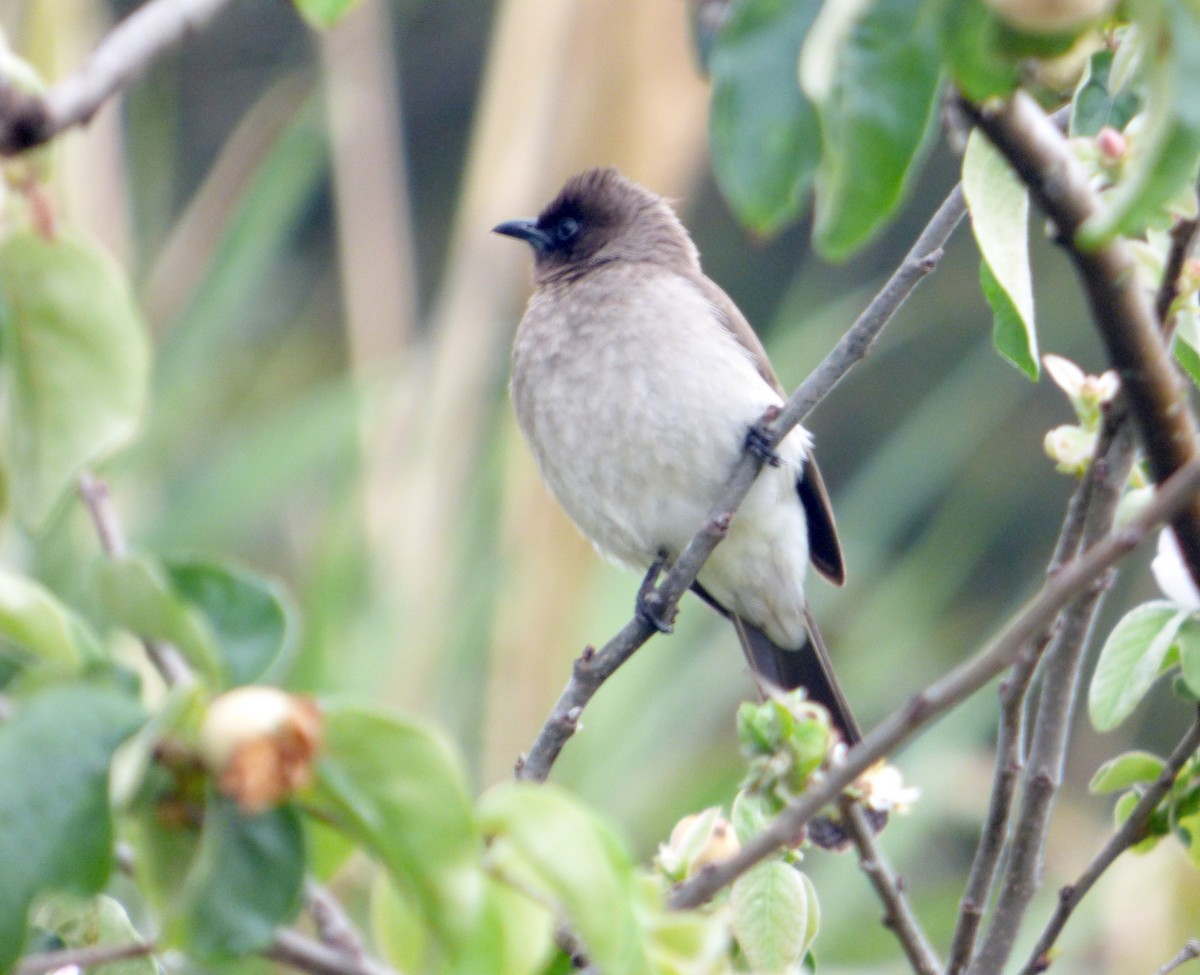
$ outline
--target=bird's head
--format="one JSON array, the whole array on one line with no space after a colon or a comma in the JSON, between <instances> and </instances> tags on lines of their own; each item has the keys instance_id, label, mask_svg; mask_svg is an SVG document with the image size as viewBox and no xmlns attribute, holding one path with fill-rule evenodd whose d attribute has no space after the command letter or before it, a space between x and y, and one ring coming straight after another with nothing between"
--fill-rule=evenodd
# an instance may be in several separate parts
<instances>
[{"instance_id":1,"label":"bird's head","mask_svg":"<svg viewBox=\"0 0 1200 975\"><path fill-rule=\"evenodd\" d=\"M534 219L516 219L499 224L493 231L529 242L535 253L535 279L540 283L565 276L575 276L614 260L645 261L699 267L697 252L682 224L664 199L624 177L617 169L609 167L590 169L569 179L554 200Z\"/></svg>"}]
</instances>

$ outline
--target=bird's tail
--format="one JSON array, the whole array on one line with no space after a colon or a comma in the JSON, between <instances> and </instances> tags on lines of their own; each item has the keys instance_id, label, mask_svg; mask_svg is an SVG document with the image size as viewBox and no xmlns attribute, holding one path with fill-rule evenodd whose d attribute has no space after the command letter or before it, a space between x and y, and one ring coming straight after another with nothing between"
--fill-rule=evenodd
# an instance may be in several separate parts
<instances>
[{"instance_id":1,"label":"bird's tail","mask_svg":"<svg viewBox=\"0 0 1200 975\"><path fill-rule=\"evenodd\" d=\"M862 733L833 670L825 644L811 614L806 610L808 641L799 649L786 649L777 645L759 628L735 615L730 616L751 667L760 681L771 687L787 690L805 688L809 698L827 708L834 724L841 732L847 745L853 745L862 739Z\"/></svg>"}]
</instances>

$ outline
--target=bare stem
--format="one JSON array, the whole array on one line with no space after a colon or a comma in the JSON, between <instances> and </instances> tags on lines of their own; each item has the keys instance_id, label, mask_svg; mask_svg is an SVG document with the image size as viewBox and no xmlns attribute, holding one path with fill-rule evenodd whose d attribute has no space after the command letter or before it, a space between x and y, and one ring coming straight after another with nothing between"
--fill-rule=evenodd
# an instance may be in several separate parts
<instances>
[{"instance_id":1,"label":"bare stem","mask_svg":"<svg viewBox=\"0 0 1200 975\"><path fill-rule=\"evenodd\" d=\"M280 929L275 934L272 944L264 953L266 957L283 964L316 975L397 975L392 969L366 957L349 955L319 941L311 939L291 929Z\"/></svg>"},{"instance_id":2,"label":"bare stem","mask_svg":"<svg viewBox=\"0 0 1200 975\"><path fill-rule=\"evenodd\" d=\"M123 528L111 501L107 484L86 470L79 477L78 490L91 519L105 555L114 560L126 557L130 552ZM193 680L191 668L181 653L173 645L157 640L143 639L142 643L147 655L165 682L172 686Z\"/></svg>"},{"instance_id":3,"label":"bare stem","mask_svg":"<svg viewBox=\"0 0 1200 975\"><path fill-rule=\"evenodd\" d=\"M675 890L670 903L675 908L695 907L703 903L738 876L798 836L806 823L872 765L1011 665L1019 653L1049 625L1065 605L1092 586L1099 577L1137 546L1153 529L1193 501L1200 486L1200 461L1192 462L1160 486L1153 499L1127 528L1111 534L1050 576L1039 591L995 638L976 654L913 697L869 732L825 777L800 796L735 855L710 865Z\"/></svg>"},{"instance_id":4,"label":"bare stem","mask_svg":"<svg viewBox=\"0 0 1200 975\"><path fill-rule=\"evenodd\" d=\"M149 0L123 20L103 39L83 65L40 97L17 90L0 77L0 155L12 155L46 142L67 128L89 121L104 102L139 79L151 64L190 35L199 31L232 0Z\"/></svg>"},{"instance_id":5,"label":"bare stem","mask_svg":"<svg viewBox=\"0 0 1200 975\"><path fill-rule=\"evenodd\" d=\"M831 352L793 394L766 429L771 444L781 441L870 349L880 333L921 280L938 265L945 243L966 212L960 185L955 187L942 203L892 276ZM530 749L516 764L516 775L524 780L545 781L565 744L577 729L579 716L603 682L658 630L636 615L598 651L590 648L575 662L572 676ZM653 592L663 618L670 618L683 595L688 591L709 555L719 543L762 467L762 458L746 451L735 467L720 498L709 510L707 520Z\"/></svg>"},{"instance_id":6,"label":"bare stem","mask_svg":"<svg viewBox=\"0 0 1200 975\"><path fill-rule=\"evenodd\" d=\"M1156 970L1155 975L1167 975L1188 961L1200 957L1200 940L1193 939L1188 941L1184 946L1173 958Z\"/></svg>"},{"instance_id":7,"label":"bare stem","mask_svg":"<svg viewBox=\"0 0 1200 975\"><path fill-rule=\"evenodd\" d=\"M68 967L84 969L120 961L143 957L155 953L156 947L153 942L139 942L123 945L105 945L27 954L13 968L14 975L39 975Z\"/></svg>"},{"instance_id":8,"label":"bare stem","mask_svg":"<svg viewBox=\"0 0 1200 975\"><path fill-rule=\"evenodd\" d=\"M895 872L878 845L875 833L858 802L844 796L839 805L851 840L858 851L860 866L869 879L885 909L883 924L894 932L914 971L919 975L940 975L941 964L925 936L904 892L902 879Z\"/></svg>"},{"instance_id":9,"label":"bare stem","mask_svg":"<svg viewBox=\"0 0 1200 975\"><path fill-rule=\"evenodd\" d=\"M1047 969L1049 953L1076 907L1117 857L1145 837L1145 831L1151 816L1168 792L1183 766L1200 746L1200 712L1197 719L1169 757L1162 772L1133 808L1128 817L1114 833L1076 880L1060 890L1058 905L1020 974L1035 975Z\"/></svg>"}]
</instances>

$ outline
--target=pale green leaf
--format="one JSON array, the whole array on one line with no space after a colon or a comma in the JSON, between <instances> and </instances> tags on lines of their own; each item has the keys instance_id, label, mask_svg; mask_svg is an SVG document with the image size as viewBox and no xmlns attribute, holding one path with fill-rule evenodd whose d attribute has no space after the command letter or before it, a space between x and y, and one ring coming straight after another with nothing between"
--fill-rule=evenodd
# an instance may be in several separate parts
<instances>
[{"instance_id":1,"label":"pale green leaf","mask_svg":"<svg viewBox=\"0 0 1200 975\"><path fill-rule=\"evenodd\" d=\"M326 28L334 26L339 20L357 6L361 0L293 0L298 11L312 26L319 28Z\"/></svg>"},{"instance_id":2,"label":"pale green leaf","mask_svg":"<svg viewBox=\"0 0 1200 975\"><path fill-rule=\"evenodd\" d=\"M1114 92L1110 81L1114 52L1106 48L1091 54L1087 68L1074 93L1069 129L1071 136L1095 136L1103 127L1110 127L1119 131L1124 129L1138 109L1140 100L1135 92L1128 89Z\"/></svg>"},{"instance_id":3,"label":"pale green leaf","mask_svg":"<svg viewBox=\"0 0 1200 975\"><path fill-rule=\"evenodd\" d=\"M809 895L810 887L797 869L781 860L771 860L760 864L738 878L732 888L733 929L739 945L756 973L781 973L799 961L811 939L808 930L810 916Z\"/></svg>"},{"instance_id":4,"label":"pale green leaf","mask_svg":"<svg viewBox=\"0 0 1200 975\"><path fill-rule=\"evenodd\" d=\"M1128 716L1142 699L1160 673L1161 666L1175 639L1176 634L1188 615L1173 603L1159 600L1147 603L1134 608L1119 621L1110 634L1101 651L1089 690L1088 707L1092 724L1100 731L1111 730Z\"/></svg>"},{"instance_id":5,"label":"pale green leaf","mask_svg":"<svg viewBox=\"0 0 1200 975\"><path fill-rule=\"evenodd\" d=\"M83 468L125 442L133 434L144 406L149 374L148 338L125 282L107 257L93 246L62 236L51 242L25 230L11 235L0 246L0 371L7 396L11 487L14 508L24 524L40 527Z\"/></svg>"},{"instance_id":6,"label":"pale green leaf","mask_svg":"<svg viewBox=\"0 0 1200 975\"><path fill-rule=\"evenodd\" d=\"M998 350L1033 380L1039 375L1039 361L1035 326L1033 292L1028 250L1028 192L1000 154L979 130L970 134L962 166L964 196L970 213L973 231L983 258L980 274L982 289L994 314L994 341Z\"/></svg>"},{"instance_id":7,"label":"pale green leaf","mask_svg":"<svg viewBox=\"0 0 1200 975\"><path fill-rule=\"evenodd\" d=\"M1103 764L1093 776L1088 786L1089 791L1094 794L1102 794L1121 791L1137 784L1151 782L1157 779L1164 767L1163 759L1149 753L1140 751L1131 751L1118 756Z\"/></svg>"},{"instance_id":8,"label":"pale green leaf","mask_svg":"<svg viewBox=\"0 0 1200 975\"><path fill-rule=\"evenodd\" d=\"M423 919L451 953L470 936L484 905L483 877L477 866L482 843L471 813L462 771L454 751L437 735L420 723L349 706L331 706L324 710L324 744L317 766L312 800L324 815L376 857L414 902Z\"/></svg>"},{"instance_id":9,"label":"pale green leaf","mask_svg":"<svg viewBox=\"0 0 1200 975\"><path fill-rule=\"evenodd\" d=\"M0 567L0 635L36 656L65 668L76 669L87 659L99 657L100 651L97 642L81 619L39 582Z\"/></svg>"},{"instance_id":10,"label":"pale green leaf","mask_svg":"<svg viewBox=\"0 0 1200 975\"><path fill-rule=\"evenodd\" d=\"M1178 650L1182 679L1192 695L1200 696L1200 619L1193 613L1184 620L1175 637L1175 644Z\"/></svg>"},{"instance_id":11,"label":"pale green leaf","mask_svg":"<svg viewBox=\"0 0 1200 975\"><path fill-rule=\"evenodd\" d=\"M34 923L40 928L53 934L69 949L114 947L136 944L147 939L135 928L122 904L113 898L103 895L92 898L84 898L69 894L59 894L42 903L34 913ZM158 975L160 969L152 956L131 958L92 967L88 971L94 975Z\"/></svg>"},{"instance_id":12,"label":"pale green leaf","mask_svg":"<svg viewBox=\"0 0 1200 975\"><path fill-rule=\"evenodd\" d=\"M114 622L143 638L169 642L175 646L194 667L213 677L223 672L215 636L204 615L175 592L164 569L148 557L128 556L122 558L102 561L96 566L95 585L97 597Z\"/></svg>"},{"instance_id":13,"label":"pale green leaf","mask_svg":"<svg viewBox=\"0 0 1200 975\"><path fill-rule=\"evenodd\" d=\"M567 793L551 786L512 782L495 787L483 796L477 809L481 826L491 841L489 855L495 857L501 871L519 874L520 880L556 902L584 944L590 958L602 971L616 975L631 975L645 971L648 963L632 908L632 866L628 853L619 847L609 830L585 807Z\"/></svg>"}]
</instances>

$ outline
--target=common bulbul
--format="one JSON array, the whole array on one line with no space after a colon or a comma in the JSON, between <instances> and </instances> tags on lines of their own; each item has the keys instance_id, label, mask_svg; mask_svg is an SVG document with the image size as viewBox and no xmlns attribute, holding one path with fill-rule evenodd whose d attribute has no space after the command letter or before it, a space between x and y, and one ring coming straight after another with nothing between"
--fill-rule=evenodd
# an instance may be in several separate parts
<instances>
[{"instance_id":1,"label":"common bulbul","mask_svg":"<svg viewBox=\"0 0 1200 975\"><path fill-rule=\"evenodd\" d=\"M731 299L702 270L697 249L668 202L609 167L574 175L538 217L500 223L494 232L524 240L534 249L534 289L514 338L511 390L517 418L551 492L587 538L607 557L642 572L659 561L670 565L704 523L756 425L785 396L760 341ZM808 612L803 588L807 562L838 586L844 582L843 557L825 486L812 456L810 433L797 426L780 442L697 579L695 592L732 621L761 687L805 688L810 698L825 706L849 744L861 737Z\"/></svg>"}]
</instances>

